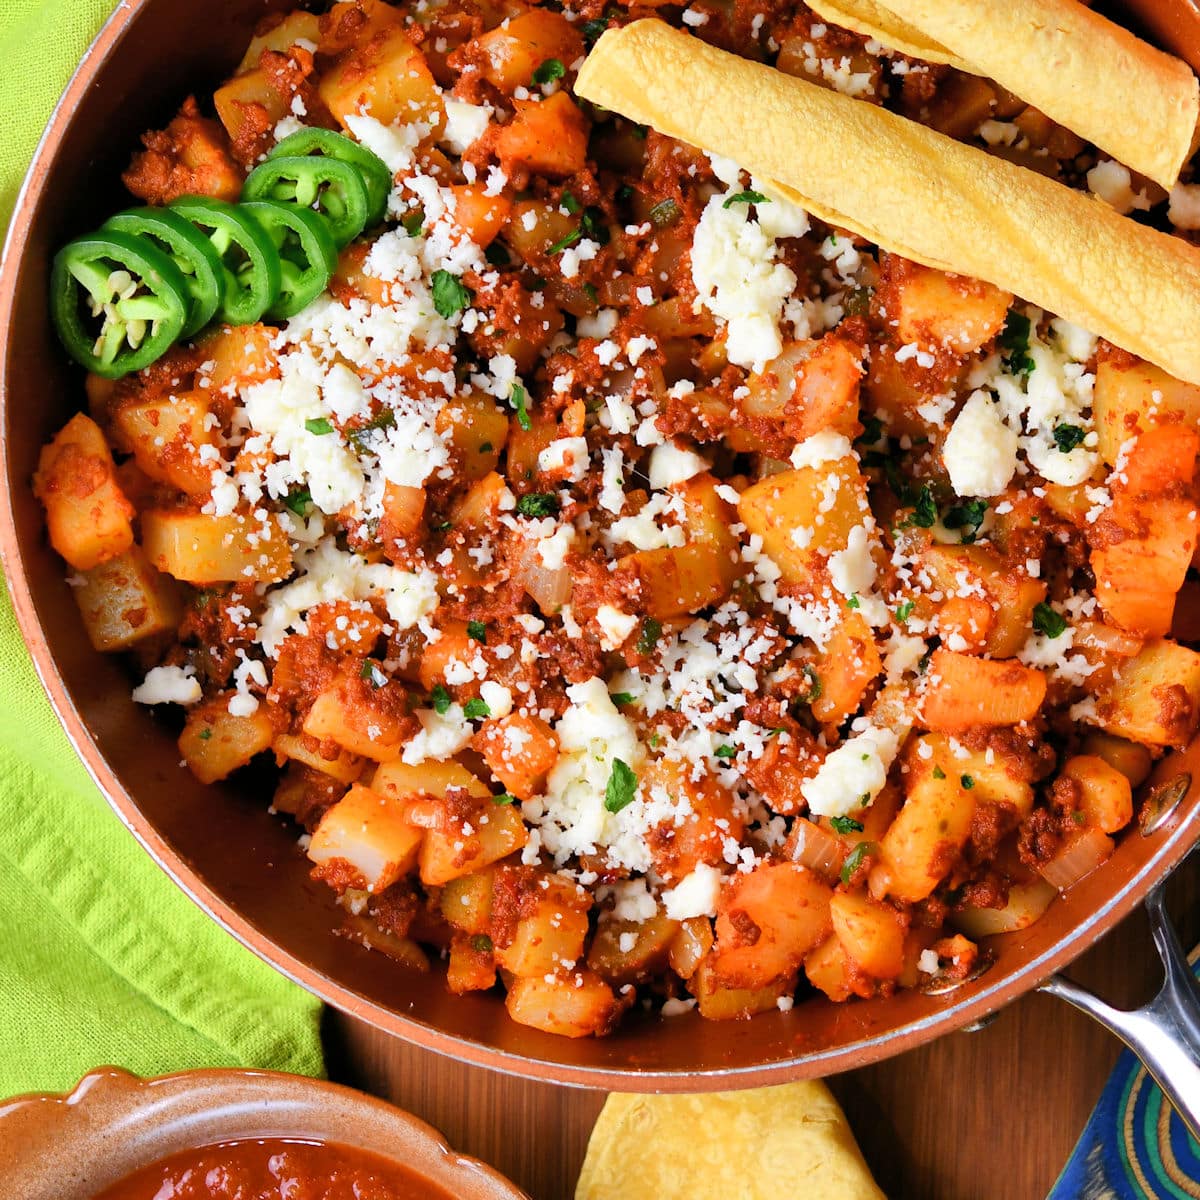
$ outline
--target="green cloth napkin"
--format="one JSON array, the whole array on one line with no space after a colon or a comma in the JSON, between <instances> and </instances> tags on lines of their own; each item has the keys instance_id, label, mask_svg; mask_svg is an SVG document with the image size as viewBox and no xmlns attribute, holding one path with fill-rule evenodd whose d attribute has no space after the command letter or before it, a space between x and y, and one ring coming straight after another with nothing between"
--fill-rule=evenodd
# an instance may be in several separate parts
<instances>
[{"instance_id":1,"label":"green cloth napkin","mask_svg":"<svg viewBox=\"0 0 1200 1200\"><path fill-rule=\"evenodd\" d=\"M146 1075L206 1066L258 1066L321 1075L320 1002L252 955L205 915L166 877L107 806L69 745L41 689L5 593L0 588L0 846L0 1097L28 1090L64 1090L95 1065L115 1064ZM113 6L113 0L0 0L0 108L8 128L0 143L0 230L6 225L26 166L55 101L93 35Z\"/></svg>"}]
</instances>

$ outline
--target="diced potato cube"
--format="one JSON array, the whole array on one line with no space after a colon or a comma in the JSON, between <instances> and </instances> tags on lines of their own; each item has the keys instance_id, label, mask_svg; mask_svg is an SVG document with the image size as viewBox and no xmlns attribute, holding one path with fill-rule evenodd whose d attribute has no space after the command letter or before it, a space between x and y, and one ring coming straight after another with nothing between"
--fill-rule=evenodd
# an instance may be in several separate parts
<instances>
[{"instance_id":1,"label":"diced potato cube","mask_svg":"<svg viewBox=\"0 0 1200 1200\"><path fill-rule=\"evenodd\" d=\"M660 973L666 964L675 939L681 929L681 923L667 917L661 912L643 922L618 919L608 912L601 914L595 935L587 952L587 965L614 985L643 982Z\"/></svg>"},{"instance_id":2,"label":"diced potato cube","mask_svg":"<svg viewBox=\"0 0 1200 1200\"><path fill-rule=\"evenodd\" d=\"M723 982L714 967L714 958L710 955L699 966L687 985L697 999L700 1012L705 1018L712 1020L742 1019L777 1008L779 999L790 994L795 988L795 976L778 979L762 987L750 988L732 986Z\"/></svg>"},{"instance_id":3,"label":"diced potato cube","mask_svg":"<svg viewBox=\"0 0 1200 1200\"><path fill-rule=\"evenodd\" d=\"M453 927L469 934L478 935L487 934L491 928L494 870L488 868L483 870L460 876L447 882L443 888L439 900L439 907L444 918Z\"/></svg>"},{"instance_id":4,"label":"diced potato cube","mask_svg":"<svg viewBox=\"0 0 1200 1200\"><path fill-rule=\"evenodd\" d=\"M964 787L960 775L946 771L931 760L924 760L915 755L910 758L906 800L880 843L880 862L872 869L869 882L871 894L879 898L886 894L898 900L915 903L928 897L940 882L968 837L976 803L973 790Z\"/></svg>"},{"instance_id":5,"label":"diced potato cube","mask_svg":"<svg viewBox=\"0 0 1200 1200\"><path fill-rule=\"evenodd\" d=\"M957 355L971 354L990 341L1003 327L1014 296L990 284L910 262L905 263L901 272L893 272L897 303L888 309L889 318L897 322L897 339L902 344L914 344L929 350L946 349ZM892 258L889 265L900 261Z\"/></svg>"},{"instance_id":6,"label":"diced potato cube","mask_svg":"<svg viewBox=\"0 0 1200 1200\"><path fill-rule=\"evenodd\" d=\"M323 816L306 852L313 862L338 874L339 879L347 878L347 870L354 872L354 886L370 892L382 891L415 868L423 832L405 822L405 804L360 785L356 785Z\"/></svg>"},{"instance_id":7,"label":"diced potato cube","mask_svg":"<svg viewBox=\"0 0 1200 1200\"><path fill-rule=\"evenodd\" d=\"M761 536L765 553L778 566L786 582L812 586L817 561L845 548L850 533L869 513L866 496L866 483L853 456L820 465L787 471L763 479L741 493L737 512L750 533Z\"/></svg>"},{"instance_id":8,"label":"diced potato cube","mask_svg":"<svg viewBox=\"0 0 1200 1200\"><path fill-rule=\"evenodd\" d=\"M541 976L571 969L583 957L585 940L589 931L588 914L592 898L583 888L551 874L542 879L539 887L534 889L532 908L518 919L510 944L495 947L496 963L518 977Z\"/></svg>"},{"instance_id":9,"label":"diced potato cube","mask_svg":"<svg viewBox=\"0 0 1200 1200\"><path fill-rule=\"evenodd\" d=\"M474 739L473 746L483 757L489 768L511 794L521 800L530 799L541 791L547 775L558 760L558 741L550 727L539 718L518 713L513 713L505 717L486 722Z\"/></svg>"},{"instance_id":10,"label":"diced potato cube","mask_svg":"<svg viewBox=\"0 0 1200 1200\"><path fill-rule=\"evenodd\" d=\"M133 508L115 481L113 457L98 425L83 413L74 416L41 452L33 490L45 508L50 541L56 551L74 568L84 572L126 552L133 544Z\"/></svg>"},{"instance_id":11,"label":"diced potato cube","mask_svg":"<svg viewBox=\"0 0 1200 1200\"><path fill-rule=\"evenodd\" d=\"M297 42L305 41L317 46L320 36L320 19L315 13L297 11L288 14L270 29L252 39L238 68L239 74L258 66L262 52L266 49L285 54Z\"/></svg>"},{"instance_id":12,"label":"diced potato cube","mask_svg":"<svg viewBox=\"0 0 1200 1200\"><path fill-rule=\"evenodd\" d=\"M83 573L83 585L71 588L93 647L101 651L123 650L154 637L175 632L182 617L182 606L175 581L159 572L149 563L141 549L135 545L125 553Z\"/></svg>"},{"instance_id":13,"label":"diced potato cube","mask_svg":"<svg viewBox=\"0 0 1200 1200\"><path fill-rule=\"evenodd\" d=\"M431 829L427 831L420 858L420 877L425 886L444 884L461 875L477 871L520 849L528 839L528 831L519 812L512 806L494 805L489 802L471 822L472 832L468 834Z\"/></svg>"},{"instance_id":14,"label":"diced potato cube","mask_svg":"<svg viewBox=\"0 0 1200 1200\"><path fill-rule=\"evenodd\" d=\"M1115 464L1125 443L1157 424L1169 424L1180 421L1193 428L1200 424L1200 387L1179 381L1152 364L1136 360L1104 358L1097 365L1093 397L1094 420L1099 439L1099 452L1109 466Z\"/></svg>"},{"instance_id":15,"label":"diced potato cube","mask_svg":"<svg viewBox=\"0 0 1200 1200\"><path fill-rule=\"evenodd\" d=\"M518 978L513 981L506 999L506 1008L512 1019L521 1024L566 1037L602 1036L612 1029L623 1007L618 1001L609 985L591 971L581 969L547 979L542 976Z\"/></svg>"},{"instance_id":16,"label":"diced potato cube","mask_svg":"<svg viewBox=\"0 0 1200 1200\"><path fill-rule=\"evenodd\" d=\"M159 570L190 583L240 582L277 583L292 574L293 564L288 537L277 519L271 516L264 522L236 513L225 516L167 510L149 510L142 514L143 549L150 560Z\"/></svg>"},{"instance_id":17,"label":"diced potato cube","mask_svg":"<svg viewBox=\"0 0 1200 1200\"><path fill-rule=\"evenodd\" d=\"M303 732L318 740L331 739L350 754L382 762L399 757L404 745L414 730L415 719L406 713L398 712L391 696L384 698L383 689L377 690L356 675L344 677L331 689L320 694L314 702L303 723Z\"/></svg>"},{"instance_id":18,"label":"diced potato cube","mask_svg":"<svg viewBox=\"0 0 1200 1200\"><path fill-rule=\"evenodd\" d=\"M280 734L274 741L272 747L278 757L298 762L344 783L354 783L362 775L365 765L363 758L341 750L331 759L322 754L319 740L309 735Z\"/></svg>"},{"instance_id":19,"label":"diced potato cube","mask_svg":"<svg viewBox=\"0 0 1200 1200\"><path fill-rule=\"evenodd\" d=\"M1140 653L1122 666L1111 684L1098 695L1095 711L1082 713L1082 720L1135 742L1164 747L1185 745L1195 731L1200 717L1200 653L1166 640L1148 642Z\"/></svg>"},{"instance_id":20,"label":"diced potato cube","mask_svg":"<svg viewBox=\"0 0 1200 1200\"><path fill-rule=\"evenodd\" d=\"M348 118L362 113L386 125L401 123L422 122L433 126L432 134L435 138L445 123L444 107L435 81L423 56L399 26L383 30L377 37L354 44L319 81L318 91L329 110L344 128L349 128Z\"/></svg>"},{"instance_id":21,"label":"diced potato cube","mask_svg":"<svg viewBox=\"0 0 1200 1200\"><path fill-rule=\"evenodd\" d=\"M275 735L275 729L268 706L261 703L256 711L248 716L235 716L228 711L233 692L218 695L190 709L178 743L184 760L200 782L207 784L219 781L251 761L256 755L269 749Z\"/></svg>"},{"instance_id":22,"label":"diced potato cube","mask_svg":"<svg viewBox=\"0 0 1200 1200\"><path fill-rule=\"evenodd\" d=\"M132 452L139 467L151 478L193 495L207 495L212 489L214 467L220 465L219 455L206 462L201 456L200 447L213 445L213 434L208 421L210 410L206 392L198 390L160 400L144 400L120 406L113 423L122 444Z\"/></svg>"},{"instance_id":23,"label":"diced potato cube","mask_svg":"<svg viewBox=\"0 0 1200 1200\"><path fill-rule=\"evenodd\" d=\"M266 72L258 67L233 78L216 90L213 99L217 114L233 144L251 144L262 133L268 131L288 113L288 102L272 84Z\"/></svg>"},{"instance_id":24,"label":"diced potato cube","mask_svg":"<svg viewBox=\"0 0 1200 1200\"><path fill-rule=\"evenodd\" d=\"M906 928L896 911L860 892L839 892L832 897L830 911L834 931L849 957L866 973L880 979L893 979L899 976L904 964L904 947Z\"/></svg>"}]
</instances>

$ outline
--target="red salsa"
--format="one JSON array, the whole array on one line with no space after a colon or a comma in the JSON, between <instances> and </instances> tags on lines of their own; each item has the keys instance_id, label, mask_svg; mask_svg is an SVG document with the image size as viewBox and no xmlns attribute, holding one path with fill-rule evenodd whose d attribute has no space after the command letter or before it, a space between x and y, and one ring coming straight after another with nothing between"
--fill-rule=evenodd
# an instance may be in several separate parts
<instances>
[{"instance_id":1,"label":"red salsa","mask_svg":"<svg viewBox=\"0 0 1200 1200\"><path fill-rule=\"evenodd\" d=\"M343 1145L282 1138L265 1138L229 1142L181 1151L142 1168L106 1189L94 1200L452 1200L451 1194L408 1168L369 1151Z\"/></svg>"}]
</instances>

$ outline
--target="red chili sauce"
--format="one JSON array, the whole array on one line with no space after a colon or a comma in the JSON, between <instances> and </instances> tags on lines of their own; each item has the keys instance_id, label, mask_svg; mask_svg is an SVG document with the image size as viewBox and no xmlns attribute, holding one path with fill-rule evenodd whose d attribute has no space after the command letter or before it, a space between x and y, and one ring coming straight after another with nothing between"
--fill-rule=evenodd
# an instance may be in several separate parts
<instances>
[{"instance_id":1,"label":"red chili sauce","mask_svg":"<svg viewBox=\"0 0 1200 1200\"><path fill-rule=\"evenodd\" d=\"M411 1169L368 1151L343 1145L282 1138L267 1138L227 1142L181 1151L142 1168L106 1189L94 1200L454 1200L450 1193L418 1176Z\"/></svg>"}]
</instances>

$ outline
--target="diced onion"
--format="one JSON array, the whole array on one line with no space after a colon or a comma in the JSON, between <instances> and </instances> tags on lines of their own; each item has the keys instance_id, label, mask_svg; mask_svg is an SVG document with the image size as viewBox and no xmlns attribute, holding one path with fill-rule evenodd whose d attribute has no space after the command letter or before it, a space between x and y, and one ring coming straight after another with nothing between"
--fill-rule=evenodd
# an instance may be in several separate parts
<instances>
[{"instance_id":1,"label":"diced onion","mask_svg":"<svg viewBox=\"0 0 1200 1200\"><path fill-rule=\"evenodd\" d=\"M1058 851L1056 855L1041 868L1041 874L1048 882L1063 892L1109 858L1114 848L1113 839L1099 829L1087 828Z\"/></svg>"},{"instance_id":2,"label":"diced onion","mask_svg":"<svg viewBox=\"0 0 1200 1200\"><path fill-rule=\"evenodd\" d=\"M1027 928L1041 916L1058 893L1057 888L1044 879L1037 879L1027 884L1015 885L1009 889L1008 902L1003 908L992 908L969 906L953 914L951 919L955 927L974 939Z\"/></svg>"},{"instance_id":3,"label":"diced onion","mask_svg":"<svg viewBox=\"0 0 1200 1200\"><path fill-rule=\"evenodd\" d=\"M847 847L838 837L805 818L797 818L790 833L792 857L794 861L830 880L837 878L847 854Z\"/></svg>"},{"instance_id":4,"label":"diced onion","mask_svg":"<svg viewBox=\"0 0 1200 1200\"><path fill-rule=\"evenodd\" d=\"M571 569L565 564L557 569L549 569L542 564L536 542L527 542L526 552L514 576L545 615L556 615L571 598L573 584Z\"/></svg>"}]
</instances>

